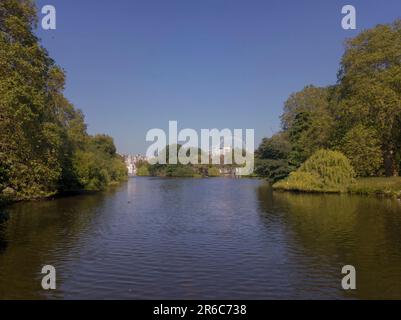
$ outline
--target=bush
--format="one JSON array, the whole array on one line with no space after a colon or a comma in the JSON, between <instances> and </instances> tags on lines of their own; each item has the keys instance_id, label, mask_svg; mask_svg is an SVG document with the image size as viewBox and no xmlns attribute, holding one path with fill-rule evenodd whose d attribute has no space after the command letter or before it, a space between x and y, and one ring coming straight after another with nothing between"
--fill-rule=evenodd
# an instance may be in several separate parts
<instances>
[{"instance_id":1,"label":"bush","mask_svg":"<svg viewBox=\"0 0 401 320\"><path fill-rule=\"evenodd\" d=\"M345 192L349 186L354 181L355 173L349 161L340 151L320 150L313 155L302 165L298 171L292 174L285 180L275 184L273 188L278 189L304 191L329 192Z\"/></svg>"},{"instance_id":2,"label":"bush","mask_svg":"<svg viewBox=\"0 0 401 320\"><path fill-rule=\"evenodd\" d=\"M352 183L355 177L355 172L350 162L346 156L340 152L327 150L319 150L313 155L301 166L300 171L305 172L315 173L320 176L325 187L342 189L345 188Z\"/></svg>"},{"instance_id":3,"label":"bush","mask_svg":"<svg viewBox=\"0 0 401 320\"><path fill-rule=\"evenodd\" d=\"M282 160L264 159L256 159L255 166L255 172L257 176L266 178L270 183L274 183L288 177L288 176L292 170L292 168L289 164L287 160L281 159Z\"/></svg>"},{"instance_id":4,"label":"bush","mask_svg":"<svg viewBox=\"0 0 401 320\"><path fill-rule=\"evenodd\" d=\"M209 169L208 167L208 171L207 175L210 177L218 177L220 176L220 172L218 168L214 167L210 167Z\"/></svg>"},{"instance_id":5,"label":"bush","mask_svg":"<svg viewBox=\"0 0 401 320\"><path fill-rule=\"evenodd\" d=\"M99 162L94 153L90 152L85 152L79 151L75 154L74 161L74 171L76 175L81 188L85 190L101 190L106 188L110 181L110 178L106 170L102 168L102 166Z\"/></svg>"},{"instance_id":6,"label":"bush","mask_svg":"<svg viewBox=\"0 0 401 320\"><path fill-rule=\"evenodd\" d=\"M116 154L111 160L106 161L106 168L108 171L111 178L111 183L115 184L119 182L127 180L128 176L127 175L127 168L122 157L121 156Z\"/></svg>"},{"instance_id":7,"label":"bush","mask_svg":"<svg viewBox=\"0 0 401 320\"><path fill-rule=\"evenodd\" d=\"M138 166L137 172L137 176L143 176L141 177L148 176L150 175L149 169L147 165L143 165L139 167Z\"/></svg>"},{"instance_id":8,"label":"bush","mask_svg":"<svg viewBox=\"0 0 401 320\"><path fill-rule=\"evenodd\" d=\"M127 178L127 169L122 159L119 155L109 156L111 155L107 154L100 150L95 152L91 151L78 151L74 154L73 165L73 172L79 184L79 189L94 191L103 190L112 184L114 184L124 180Z\"/></svg>"},{"instance_id":9,"label":"bush","mask_svg":"<svg viewBox=\"0 0 401 320\"><path fill-rule=\"evenodd\" d=\"M277 190L288 190L297 191L314 192L323 191L323 184L320 177L316 173L311 173L298 171L296 172L292 172L288 178L277 183L273 186Z\"/></svg>"},{"instance_id":10,"label":"bush","mask_svg":"<svg viewBox=\"0 0 401 320\"><path fill-rule=\"evenodd\" d=\"M274 183L287 177L291 171L296 169L290 164L289 157L292 151L292 147L287 134L282 132L270 138L265 138L255 153L256 158L255 161L255 174L260 177L266 178L270 183Z\"/></svg>"},{"instance_id":11,"label":"bush","mask_svg":"<svg viewBox=\"0 0 401 320\"><path fill-rule=\"evenodd\" d=\"M191 166L175 165L167 165L166 172L166 176L169 177L194 177L195 173L192 167Z\"/></svg>"}]
</instances>

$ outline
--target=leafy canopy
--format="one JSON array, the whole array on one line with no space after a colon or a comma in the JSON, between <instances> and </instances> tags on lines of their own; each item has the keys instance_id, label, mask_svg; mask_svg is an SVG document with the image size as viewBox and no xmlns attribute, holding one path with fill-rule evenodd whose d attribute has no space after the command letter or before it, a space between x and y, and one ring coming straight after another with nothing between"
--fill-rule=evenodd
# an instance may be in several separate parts
<instances>
[{"instance_id":1,"label":"leafy canopy","mask_svg":"<svg viewBox=\"0 0 401 320\"><path fill-rule=\"evenodd\" d=\"M292 173L286 180L281 181L273 186L277 189L293 190L302 191L331 192L339 192L347 190L348 186L354 181L355 173L353 168L349 161L341 152L322 149L318 151L309 158L297 171Z\"/></svg>"}]
</instances>

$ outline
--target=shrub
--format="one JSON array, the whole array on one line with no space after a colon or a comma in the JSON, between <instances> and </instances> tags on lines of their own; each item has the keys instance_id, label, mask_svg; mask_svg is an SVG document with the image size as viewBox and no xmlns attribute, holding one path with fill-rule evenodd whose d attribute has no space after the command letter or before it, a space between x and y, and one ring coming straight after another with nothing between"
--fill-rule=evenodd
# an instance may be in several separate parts
<instances>
[{"instance_id":1,"label":"shrub","mask_svg":"<svg viewBox=\"0 0 401 320\"><path fill-rule=\"evenodd\" d=\"M255 153L256 158L255 161L255 175L261 177L266 178L270 183L274 183L287 177L292 170L293 172L296 168L292 166L289 160L289 157L292 152L292 147L287 133L281 132L270 138L265 138Z\"/></svg>"},{"instance_id":2,"label":"shrub","mask_svg":"<svg viewBox=\"0 0 401 320\"><path fill-rule=\"evenodd\" d=\"M288 177L289 174L293 169L289 164L287 160L282 159L278 160L268 159L256 159L255 166L255 172L257 176L266 178L270 183L274 183Z\"/></svg>"},{"instance_id":3,"label":"shrub","mask_svg":"<svg viewBox=\"0 0 401 320\"><path fill-rule=\"evenodd\" d=\"M74 154L73 165L73 172L79 184L79 189L92 191L103 190L108 186L124 180L127 178L127 169L120 155L111 156L100 150L101 151L78 151Z\"/></svg>"},{"instance_id":4,"label":"shrub","mask_svg":"<svg viewBox=\"0 0 401 320\"><path fill-rule=\"evenodd\" d=\"M74 171L77 177L77 179L82 189L89 190L101 190L105 188L109 184L110 180L108 173L102 166L99 162L94 153L90 152L84 152L78 151L74 157Z\"/></svg>"},{"instance_id":5,"label":"shrub","mask_svg":"<svg viewBox=\"0 0 401 320\"><path fill-rule=\"evenodd\" d=\"M191 166L175 165L167 165L166 172L166 176L169 177L193 177L195 173L192 167Z\"/></svg>"},{"instance_id":6,"label":"shrub","mask_svg":"<svg viewBox=\"0 0 401 320\"><path fill-rule=\"evenodd\" d=\"M273 188L278 189L304 191L329 192L342 192L346 191L349 185L354 181L355 173L349 161L341 152L326 150L319 150L308 159L298 170L298 171L292 174L285 180L275 184Z\"/></svg>"},{"instance_id":7,"label":"shrub","mask_svg":"<svg viewBox=\"0 0 401 320\"><path fill-rule=\"evenodd\" d=\"M220 176L220 172L218 168L214 167L210 167L209 169L208 167L208 171L207 175L210 177L218 177Z\"/></svg>"},{"instance_id":8,"label":"shrub","mask_svg":"<svg viewBox=\"0 0 401 320\"><path fill-rule=\"evenodd\" d=\"M296 172L292 172L288 178L279 182L274 185L274 188L278 190L285 190L315 192L323 190L323 184L320 177L316 173L311 173L298 171Z\"/></svg>"},{"instance_id":9,"label":"shrub","mask_svg":"<svg viewBox=\"0 0 401 320\"><path fill-rule=\"evenodd\" d=\"M139 167L138 166L137 172L137 176L149 176L150 174L149 169L147 165L143 165Z\"/></svg>"}]
</instances>

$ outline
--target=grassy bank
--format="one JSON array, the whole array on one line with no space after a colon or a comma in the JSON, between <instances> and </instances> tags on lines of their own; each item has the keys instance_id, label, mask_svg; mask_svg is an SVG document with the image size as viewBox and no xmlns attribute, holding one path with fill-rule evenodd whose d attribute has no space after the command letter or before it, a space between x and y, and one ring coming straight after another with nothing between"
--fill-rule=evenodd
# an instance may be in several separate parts
<instances>
[{"instance_id":1,"label":"grassy bank","mask_svg":"<svg viewBox=\"0 0 401 320\"><path fill-rule=\"evenodd\" d=\"M357 179L355 183L348 187L348 192L352 194L372 195L401 198L401 177L392 177L388 178L380 177L375 177L373 178L363 178Z\"/></svg>"},{"instance_id":2,"label":"grassy bank","mask_svg":"<svg viewBox=\"0 0 401 320\"><path fill-rule=\"evenodd\" d=\"M301 184L293 185L282 181L278 183L273 186L274 189L280 191L289 191L313 193L344 193L364 195L377 196L389 197L394 198L401 198L401 177L391 177L387 178L383 177L373 177L369 178L360 178L355 180L355 181L342 191L337 190L327 189L323 187L318 189L312 188L307 184Z\"/></svg>"}]
</instances>

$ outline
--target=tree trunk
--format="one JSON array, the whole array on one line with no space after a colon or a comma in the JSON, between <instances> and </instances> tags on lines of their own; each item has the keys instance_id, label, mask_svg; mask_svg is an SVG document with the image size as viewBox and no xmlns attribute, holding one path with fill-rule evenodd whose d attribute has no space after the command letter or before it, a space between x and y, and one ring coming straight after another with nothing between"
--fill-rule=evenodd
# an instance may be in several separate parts
<instances>
[{"instance_id":1,"label":"tree trunk","mask_svg":"<svg viewBox=\"0 0 401 320\"><path fill-rule=\"evenodd\" d=\"M397 167L398 167L396 163L394 153L392 150L389 150L384 153L384 161L385 173L387 177L396 176L398 176L398 172Z\"/></svg>"}]
</instances>

